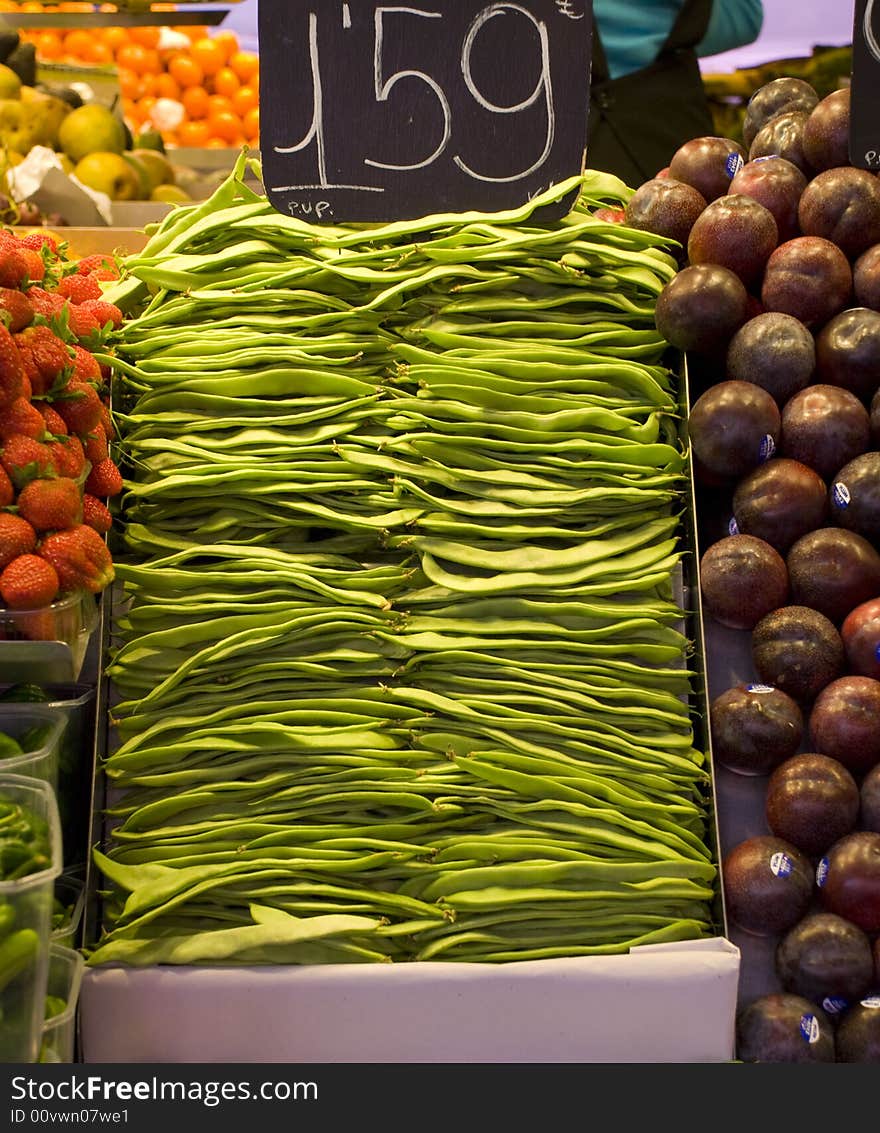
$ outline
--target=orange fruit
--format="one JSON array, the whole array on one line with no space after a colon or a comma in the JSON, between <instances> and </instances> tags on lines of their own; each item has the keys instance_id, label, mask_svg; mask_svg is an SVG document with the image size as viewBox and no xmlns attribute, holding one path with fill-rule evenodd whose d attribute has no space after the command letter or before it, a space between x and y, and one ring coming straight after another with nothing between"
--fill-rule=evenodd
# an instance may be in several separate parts
<instances>
[{"instance_id":1,"label":"orange fruit","mask_svg":"<svg viewBox=\"0 0 880 1133\"><path fill-rule=\"evenodd\" d=\"M212 149L226 149L229 147L230 143L219 137L213 136L208 138L207 142L205 144L205 148Z\"/></svg>"},{"instance_id":2,"label":"orange fruit","mask_svg":"<svg viewBox=\"0 0 880 1133\"><path fill-rule=\"evenodd\" d=\"M89 55L93 42L92 35L83 28L67 31L63 39L63 54L73 59L88 61Z\"/></svg>"},{"instance_id":3,"label":"orange fruit","mask_svg":"<svg viewBox=\"0 0 880 1133\"><path fill-rule=\"evenodd\" d=\"M132 42L138 43L145 47L154 49L158 47L160 41L161 33L160 28L156 26L133 26L128 30L128 35Z\"/></svg>"},{"instance_id":4,"label":"orange fruit","mask_svg":"<svg viewBox=\"0 0 880 1133\"><path fill-rule=\"evenodd\" d=\"M204 73L200 65L187 54L181 53L173 56L168 62L167 67L168 72L177 82L181 89L196 86L204 86Z\"/></svg>"},{"instance_id":5,"label":"orange fruit","mask_svg":"<svg viewBox=\"0 0 880 1133\"><path fill-rule=\"evenodd\" d=\"M198 120L206 117L210 108L210 97L204 88L200 86L193 86L184 89L179 97L186 110L189 120Z\"/></svg>"},{"instance_id":6,"label":"orange fruit","mask_svg":"<svg viewBox=\"0 0 880 1133\"><path fill-rule=\"evenodd\" d=\"M255 88L248 86L242 86L233 94L231 100L233 110L243 118L246 113L254 108L259 106L259 93Z\"/></svg>"},{"instance_id":7,"label":"orange fruit","mask_svg":"<svg viewBox=\"0 0 880 1133\"><path fill-rule=\"evenodd\" d=\"M216 74L226 63L226 53L222 44L218 44L210 37L206 36L193 42L190 55L202 68L204 75L208 76Z\"/></svg>"},{"instance_id":8,"label":"orange fruit","mask_svg":"<svg viewBox=\"0 0 880 1133\"><path fill-rule=\"evenodd\" d=\"M104 29L103 41L111 50L115 55L119 48L129 42L129 37L127 29L120 27L111 27Z\"/></svg>"},{"instance_id":9,"label":"orange fruit","mask_svg":"<svg viewBox=\"0 0 880 1133\"><path fill-rule=\"evenodd\" d=\"M228 143L232 143L241 140L243 132L241 120L233 111L221 110L211 114L207 120L211 137L220 138Z\"/></svg>"},{"instance_id":10,"label":"orange fruit","mask_svg":"<svg viewBox=\"0 0 880 1133\"><path fill-rule=\"evenodd\" d=\"M242 123L245 136L248 142L254 145L259 144L259 106L250 109L245 113L242 119Z\"/></svg>"},{"instance_id":11,"label":"orange fruit","mask_svg":"<svg viewBox=\"0 0 880 1133\"><path fill-rule=\"evenodd\" d=\"M205 148L211 136L210 128L206 120L189 120L182 122L177 131L177 139L180 146L195 148Z\"/></svg>"},{"instance_id":12,"label":"orange fruit","mask_svg":"<svg viewBox=\"0 0 880 1133\"><path fill-rule=\"evenodd\" d=\"M118 81L121 93L124 98L137 99L147 92L145 89L145 85L142 77L130 68L123 66L119 66L117 72Z\"/></svg>"},{"instance_id":13,"label":"orange fruit","mask_svg":"<svg viewBox=\"0 0 880 1133\"><path fill-rule=\"evenodd\" d=\"M61 58L63 54L63 42L61 37L57 32L49 31L38 32L34 39L38 59L49 61L55 61Z\"/></svg>"},{"instance_id":14,"label":"orange fruit","mask_svg":"<svg viewBox=\"0 0 880 1133\"><path fill-rule=\"evenodd\" d=\"M87 54L83 57L89 62L95 64L108 64L113 62L113 54L109 46L97 39L93 39L90 45Z\"/></svg>"},{"instance_id":15,"label":"orange fruit","mask_svg":"<svg viewBox=\"0 0 880 1133\"><path fill-rule=\"evenodd\" d=\"M212 84L214 93L232 98L240 88L241 83L235 72L229 66L223 66L213 75Z\"/></svg>"},{"instance_id":16,"label":"orange fruit","mask_svg":"<svg viewBox=\"0 0 880 1133\"><path fill-rule=\"evenodd\" d=\"M208 101L208 110L207 115L210 116L219 112L234 112L231 100L225 96L221 95L210 95Z\"/></svg>"},{"instance_id":17,"label":"orange fruit","mask_svg":"<svg viewBox=\"0 0 880 1133\"><path fill-rule=\"evenodd\" d=\"M240 51L240 45L237 36L233 31L219 31L212 37L215 43L219 45L224 51L224 57L227 62L235 53Z\"/></svg>"},{"instance_id":18,"label":"orange fruit","mask_svg":"<svg viewBox=\"0 0 880 1133\"><path fill-rule=\"evenodd\" d=\"M228 65L236 74L243 84L247 84L259 71L259 58L257 54L243 51L233 53L228 61Z\"/></svg>"},{"instance_id":19,"label":"orange fruit","mask_svg":"<svg viewBox=\"0 0 880 1133\"><path fill-rule=\"evenodd\" d=\"M118 48L116 55L117 66L129 68L139 74L143 74L149 70L158 71L158 67L151 67L150 50L139 44L129 42L122 45Z\"/></svg>"},{"instance_id":20,"label":"orange fruit","mask_svg":"<svg viewBox=\"0 0 880 1133\"><path fill-rule=\"evenodd\" d=\"M153 91L158 97L164 97L179 100L182 92L179 84L172 74L167 72L163 72L154 78Z\"/></svg>"}]
</instances>

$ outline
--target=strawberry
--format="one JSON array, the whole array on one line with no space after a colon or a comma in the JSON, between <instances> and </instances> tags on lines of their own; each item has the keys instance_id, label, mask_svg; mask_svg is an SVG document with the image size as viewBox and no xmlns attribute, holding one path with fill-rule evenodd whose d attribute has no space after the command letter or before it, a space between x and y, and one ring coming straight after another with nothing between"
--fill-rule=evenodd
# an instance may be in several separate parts
<instances>
[{"instance_id":1,"label":"strawberry","mask_svg":"<svg viewBox=\"0 0 880 1133\"><path fill-rule=\"evenodd\" d=\"M69 431L67 425L63 419L53 407L48 402L42 401L37 402L37 408L44 420L46 431L54 436L66 436Z\"/></svg>"},{"instance_id":2,"label":"strawberry","mask_svg":"<svg viewBox=\"0 0 880 1133\"><path fill-rule=\"evenodd\" d=\"M19 243L18 253L23 259L26 265L27 273L27 280L31 283L39 283L45 280L46 272L46 265L40 252Z\"/></svg>"},{"instance_id":3,"label":"strawberry","mask_svg":"<svg viewBox=\"0 0 880 1133\"><path fill-rule=\"evenodd\" d=\"M9 288L0 288L0 319L5 322L11 334L15 334L23 330L33 322L35 312L29 297L24 292Z\"/></svg>"},{"instance_id":4,"label":"strawberry","mask_svg":"<svg viewBox=\"0 0 880 1133\"><path fill-rule=\"evenodd\" d=\"M82 497L79 485L74 479L61 476L50 479L34 479L19 492L17 503L19 516L26 520L38 532L62 530L82 523Z\"/></svg>"},{"instance_id":5,"label":"strawberry","mask_svg":"<svg viewBox=\"0 0 880 1133\"><path fill-rule=\"evenodd\" d=\"M11 609L33 609L50 605L58 595L60 587L60 579L55 569L49 561L38 555L29 553L20 555L9 563L0 574L0 594L6 606Z\"/></svg>"},{"instance_id":6,"label":"strawberry","mask_svg":"<svg viewBox=\"0 0 880 1133\"><path fill-rule=\"evenodd\" d=\"M83 300L78 305L80 309L94 315L97 319L99 327L103 329L106 324L110 323L115 330L123 323L123 313L119 307L101 298Z\"/></svg>"},{"instance_id":7,"label":"strawberry","mask_svg":"<svg viewBox=\"0 0 880 1133\"><path fill-rule=\"evenodd\" d=\"M18 433L3 442L0 458L0 462L16 488L20 489L33 479L51 476L55 471L51 452L48 445Z\"/></svg>"},{"instance_id":8,"label":"strawberry","mask_svg":"<svg viewBox=\"0 0 880 1133\"><path fill-rule=\"evenodd\" d=\"M104 428L105 434L110 441L116 436L116 430L113 422L109 399L101 398L102 405L101 416L101 422Z\"/></svg>"},{"instance_id":9,"label":"strawberry","mask_svg":"<svg viewBox=\"0 0 880 1133\"><path fill-rule=\"evenodd\" d=\"M18 515L8 512L1 512L0 517L0 571L4 568L7 564L20 555L34 552L37 541L36 532L30 523Z\"/></svg>"},{"instance_id":10,"label":"strawberry","mask_svg":"<svg viewBox=\"0 0 880 1133\"><path fill-rule=\"evenodd\" d=\"M63 300L66 305L68 331L78 343L83 344L99 340L101 329L96 313L87 309L84 304L70 304L68 300Z\"/></svg>"},{"instance_id":11,"label":"strawberry","mask_svg":"<svg viewBox=\"0 0 880 1133\"><path fill-rule=\"evenodd\" d=\"M87 476L84 487L85 491L103 500L116 495L123 489L123 479L119 468L112 459L108 458L93 465Z\"/></svg>"},{"instance_id":12,"label":"strawberry","mask_svg":"<svg viewBox=\"0 0 880 1133\"><path fill-rule=\"evenodd\" d=\"M24 370L20 354L17 347L15 338L6 327L4 323L0 322L0 407L10 404L23 393Z\"/></svg>"},{"instance_id":13,"label":"strawberry","mask_svg":"<svg viewBox=\"0 0 880 1133\"><path fill-rule=\"evenodd\" d=\"M49 252L55 256L59 256L59 248L56 240L50 233L35 232L31 232L20 238L19 242L22 246L41 252L44 248L48 248Z\"/></svg>"},{"instance_id":14,"label":"strawberry","mask_svg":"<svg viewBox=\"0 0 880 1133\"><path fill-rule=\"evenodd\" d=\"M74 273L63 278L58 284L57 291L75 305L79 305L85 300L102 298L103 293L99 282L93 275Z\"/></svg>"},{"instance_id":15,"label":"strawberry","mask_svg":"<svg viewBox=\"0 0 880 1133\"><path fill-rule=\"evenodd\" d=\"M54 470L58 476L68 477L78 481L86 474L86 458L82 441L75 435L68 435L47 443L52 457Z\"/></svg>"},{"instance_id":16,"label":"strawberry","mask_svg":"<svg viewBox=\"0 0 880 1133\"><path fill-rule=\"evenodd\" d=\"M103 425L99 424L95 429L83 438L84 451L86 459L94 466L109 458L110 453L108 439Z\"/></svg>"},{"instance_id":17,"label":"strawberry","mask_svg":"<svg viewBox=\"0 0 880 1133\"><path fill-rule=\"evenodd\" d=\"M78 262L77 269L78 272L85 275L97 270L101 270L113 273L111 278L118 279L120 276L120 271L114 257L110 255L98 253L87 256L83 258Z\"/></svg>"},{"instance_id":18,"label":"strawberry","mask_svg":"<svg viewBox=\"0 0 880 1133\"><path fill-rule=\"evenodd\" d=\"M84 438L96 428L102 419L102 402L94 386L86 382L71 379L64 388L53 400L53 406L66 423L70 432Z\"/></svg>"},{"instance_id":19,"label":"strawberry","mask_svg":"<svg viewBox=\"0 0 880 1133\"><path fill-rule=\"evenodd\" d=\"M62 531L54 532L44 537L38 548L38 554L54 567L60 583L60 593L65 594L78 589L84 589L94 594L100 593L115 578L115 571L109 549L99 533L85 523Z\"/></svg>"},{"instance_id":20,"label":"strawberry","mask_svg":"<svg viewBox=\"0 0 880 1133\"><path fill-rule=\"evenodd\" d=\"M9 241L5 240L0 243L0 286L19 290L29 277L29 267L22 250L18 247L18 242L14 237Z\"/></svg>"},{"instance_id":21,"label":"strawberry","mask_svg":"<svg viewBox=\"0 0 880 1133\"><path fill-rule=\"evenodd\" d=\"M6 440L17 433L38 440L43 440L46 434L46 423L40 411L30 400L20 397L0 411L0 440Z\"/></svg>"},{"instance_id":22,"label":"strawberry","mask_svg":"<svg viewBox=\"0 0 880 1133\"><path fill-rule=\"evenodd\" d=\"M15 496L15 489L5 468L0 467L0 507L8 507L14 502Z\"/></svg>"},{"instance_id":23,"label":"strawberry","mask_svg":"<svg viewBox=\"0 0 880 1133\"><path fill-rule=\"evenodd\" d=\"M97 384L102 381L102 372L100 366L92 353L79 344L73 344L73 366L74 370L73 377L80 381L93 382Z\"/></svg>"},{"instance_id":24,"label":"strawberry","mask_svg":"<svg viewBox=\"0 0 880 1133\"><path fill-rule=\"evenodd\" d=\"M107 533L112 528L112 515L104 502L91 494L85 493L83 497L83 522L101 534Z\"/></svg>"},{"instance_id":25,"label":"strawberry","mask_svg":"<svg viewBox=\"0 0 880 1133\"><path fill-rule=\"evenodd\" d=\"M63 295L37 287L31 287L27 293L27 298L36 314L41 315L45 318L50 320L60 315L67 302Z\"/></svg>"},{"instance_id":26,"label":"strawberry","mask_svg":"<svg viewBox=\"0 0 880 1133\"><path fill-rule=\"evenodd\" d=\"M30 379L33 396L42 396L49 392L57 382L72 370L72 357L67 344L47 326L40 325L28 327L14 337L25 372Z\"/></svg>"}]
</instances>

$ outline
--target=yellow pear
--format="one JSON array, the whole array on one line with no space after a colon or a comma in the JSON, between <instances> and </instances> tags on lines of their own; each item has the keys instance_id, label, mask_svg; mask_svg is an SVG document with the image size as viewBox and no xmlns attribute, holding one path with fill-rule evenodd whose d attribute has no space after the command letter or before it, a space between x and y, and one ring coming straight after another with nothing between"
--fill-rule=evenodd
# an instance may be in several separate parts
<instances>
[{"instance_id":1,"label":"yellow pear","mask_svg":"<svg viewBox=\"0 0 880 1133\"><path fill-rule=\"evenodd\" d=\"M141 189L141 179L134 167L121 154L110 151L95 151L80 158L74 169L74 176L83 184L97 191L102 192L115 201L139 200Z\"/></svg>"},{"instance_id":2,"label":"yellow pear","mask_svg":"<svg viewBox=\"0 0 880 1133\"><path fill-rule=\"evenodd\" d=\"M160 185L173 185L176 179L174 169L168 158L163 154L156 150L145 148L136 148L130 151L130 156L136 158L146 170L149 180L149 191L146 195Z\"/></svg>"},{"instance_id":3,"label":"yellow pear","mask_svg":"<svg viewBox=\"0 0 880 1133\"><path fill-rule=\"evenodd\" d=\"M57 148L60 125L71 111L71 105L54 95L23 85L20 94L21 101L27 108L28 115L33 124L35 133L37 139L35 143L52 149Z\"/></svg>"},{"instance_id":4,"label":"yellow pear","mask_svg":"<svg viewBox=\"0 0 880 1133\"><path fill-rule=\"evenodd\" d=\"M28 107L18 99L1 99L0 104L0 147L26 155L35 145L40 144L40 123L35 121L28 111Z\"/></svg>"},{"instance_id":5,"label":"yellow pear","mask_svg":"<svg viewBox=\"0 0 880 1133\"><path fill-rule=\"evenodd\" d=\"M187 192L178 185L170 184L162 184L154 188L150 196L151 201L171 204L192 202L192 198Z\"/></svg>"},{"instance_id":6,"label":"yellow pear","mask_svg":"<svg viewBox=\"0 0 880 1133\"><path fill-rule=\"evenodd\" d=\"M101 103L87 103L82 106L71 110L61 124L58 134L58 146L75 163L94 152L122 154L125 148L126 136L123 121L111 110Z\"/></svg>"},{"instance_id":7,"label":"yellow pear","mask_svg":"<svg viewBox=\"0 0 880 1133\"><path fill-rule=\"evenodd\" d=\"M0 98L15 98L19 97L22 86L22 81L18 74L11 68L4 64L0 64Z\"/></svg>"}]
</instances>

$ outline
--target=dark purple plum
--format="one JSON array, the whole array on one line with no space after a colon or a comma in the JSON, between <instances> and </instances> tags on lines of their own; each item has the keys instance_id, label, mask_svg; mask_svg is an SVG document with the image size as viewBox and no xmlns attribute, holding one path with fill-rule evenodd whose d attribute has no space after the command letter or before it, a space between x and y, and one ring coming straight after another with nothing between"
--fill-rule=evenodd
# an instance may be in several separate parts
<instances>
[{"instance_id":1,"label":"dark purple plum","mask_svg":"<svg viewBox=\"0 0 880 1133\"><path fill-rule=\"evenodd\" d=\"M792 844L774 835L757 835L740 842L730 849L723 859L721 872L724 886L725 906L728 919L742 930L759 936L780 934L787 931L805 915L813 898L814 880L813 867L808 857Z\"/></svg>"},{"instance_id":2,"label":"dark purple plum","mask_svg":"<svg viewBox=\"0 0 880 1133\"><path fill-rule=\"evenodd\" d=\"M714 698L710 706L710 726L713 756L716 762L734 772L745 775L766 775L796 752L800 744L804 730L803 714L799 705L783 691L768 685L738 684L726 690Z\"/></svg>"},{"instance_id":3,"label":"dark purple plum","mask_svg":"<svg viewBox=\"0 0 880 1133\"><path fill-rule=\"evenodd\" d=\"M849 87L841 87L822 98L809 114L803 129L802 140L803 153L814 174L828 169L846 166L849 162L849 142L851 93Z\"/></svg>"},{"instance_id":4,"label":"dark purple plum","mask_svg":"<svg viewBox=\"0 0 880 1133\"><path fill-rule=\"evenodd\" d=\"M859 811L859 788L851 771L837 759L820 752L810 751L792 755L773 770L768 780L764 801L765 819L771 832L796 846L810 858L818 858L841 837L856 828Z\"/></svg>"},{"instance_id":5,"label":"dark purple plum","mask_svg":"<svg viewBox=\"0 0 880 1133\"><path fill-rule=\"evenodd\" d=\"M629 226L677 241L681 246L679 259L682 263L686 257L688 238L694 222L707 206L705 198L691 185L665 177L655 177L645 182L637 188L624 208L625 220Z\"/></svg>"},{"instance_id":6,"label":"dark purple plum","mask_svg":"<svg viewBox=\"0 0 880 1133\"><path fill-rule=\"evenodd\" d=\"M851 1004L871 988L873 981L873 959L871 942L866 933L851 922L828 912L816 912L807 915L779 941L775 954L775 971L784 990L821 1004L827 999L841 999Z\"/></svg>"},{"instance_id":7,"label":"dark purple plum","mask_svg":"<svg viewBox=\"0 0 880 1133\"><path fill-rule=\"evenodd\" d=\"M880 764L877 764L864 775L860 787L860 811L859 822L862 829L880 833Z\"/></svg>"},{"instance_id":8,"label":"dark purple plum","mask_svg":"<svg viewBox=\"0 0 880 1133\"><path fill-rule=\"evenodd\" d=\"M824 615L808 607L791 604L770 612L757 623L751 634L751 651L753 664L759 679L765 683L781 688L801 704L813 701L823 688L843 673L845 656L841 636L836 626Z\"/></svg>"},{"instance_id":9,"label":"dark purple plum","mask_svg":"<svg viewBox=\"0 0 880 1133\"><path fill-rule=\"evenodd\" d=\"M832 521L848 529L855 531L880 547L880 451L870 450L854 458L835 474L829 493L830 514Z\"/></svg>"},{"instance_id":10,"label":"dark purple plum","mask_svg":"<svg viewBox=\"0 0 880 1133\"><path fill-rule=\"evenodd\" d=\"M813 334L798 318L781 312L762 312L751 318L740 327L730 340L726 357L726 377L731 380L750 381L762 387L773 396L780 408L795 394L809 385L813 379L815 367L815 340Z\"/></svg>"},{"instance_id":11,"label":"dark purple plum","mask_svg":"<svg viewBox=\"0 0 880 1133\"><path fill-rule=\"evenodd\" d=\"M875 174L867 170L846 165L826 169L814 176L808 183L801 196L798 211L798 220L802 234L822 237L836 244L850 259L854 259L880 239L880 181Z\"/></svg>"},{"instance_id":12,"label":"dark purple plum","mask_svg":"<svg viewBox=\"0 0 880 1133\"><path fill-rule=\"evenodd\" d=\"M827 482L846 464L871 446L870 416L863 403L855 393L838 385L819 382L810 385L791 396L782 408L782 424L779 447L780 455L796 460L814 469Z\"/></svg>"},{"instance_id":13,"label":"dark purple plum","mask_svg":"<svg viewBox=\"0 0 880 1133\"><path fill-rule=\"evenodd\" d=\"M746 157L746 151L740 143L732 139L718 136L702 136L685 141L673 154L668 167L668 176L695 187L708 202L728 193L731 179Z\"/></svg>"},{"instance_id":14,"label":"dark purple plum","mask_svg":"<svg viewBox=\"0 0 880 1133\"><path fill-rule=\"evenodd\" d=\"M744 144L749 147L760 129L768 122L782 112L793 110L811 111L818 104L819 95L810 83L801 78L785 76L768 81L754 91L747 103L743 120L742 131Z\"/></svg>"},{"instance_id":15,"label":"dark purple plum","mask_svg":"<svg viewBox=\"0 0 880 1133\"><path fill-rule=\"evenodd\" d=\"M841 625L840 632L844 645L847 665L850 671L857 674L880 679L880 596L870 599L855 607L846 617Z\"/></svg>"},{"instance_id":16,"label":"dark purple plum","mask_svg":"<svg viewBox=\"0 0 880 1133\"><path fill-rule=\"evenodd\" d=\"M703 467L720 477L737 478L772 456L775 451L781 427L781 413L774 399L769 393L753 383L734 381L722 381L711 386L698 397L688 415L688 433L695 456Z\"/></svg>"},{"instance_id":17,"label":"dark purple plum","mask_svg":"<svg viewBox=\"0 0 880 1133\"><path fill-rule=\"evenodd\" d=\"M871 936L880 932L880 833L855 829L838 840L825 853L816 870L819 899L825 909L853 922Z\"/></svg>"},{"instance_id":18,"label":"dark purple plum","mask_svg":"<svg viewBox=\"0 0 880 1133\"><path fill-rule=\"evenodd\" d=\"M880 554L874 544L856 533L840 527L829 526L815 529L802 536L790 547L785 559L789 579L791 601L817 610L839 625L855 607L880 593Z\"/></svg>"},{"instance_id":19,"label":"dark purple plum","mask_svg":"<svg viewBox=\"0 0 880 1133\"><path fill-rule=\"evenodd\" d=\"M761 302L766 310L783 311L799 319L811 330L822 325L848 305L852 295L852 270L849 259L836 244L820 236L798 236L777 246L768 259L761 287Z\"/></svg>"},{"instance_id":20,"label":"dark purple plum","mask_svg":"<svg viewBox=\"0 0 880 1133\"><path fill-rule=\"evenodd\" d=\"M819 527L826 525L829 509L827 484L815 470L800 462L786 457L774 457L742 476L734 487L732 501L734 519L738 533L754 535L768 542L784 555L798 538Z\"/></svg>"},{"instance_id":21,"label":"dark purple plum","mask_svg":"<svg viewBox=\"0 0 880 1133\"><path fill-rule=\"evenodd\" d=\"M771 211L752 198L741 194L720 196L709 203L693 223L687 243L687 255L691 264L708 263L719 264L730 269L749 287L759 279L770 255L778 244L778 232L775 219ZM876 185L880 193L880 180Z\"/></svg>"},{"instance_id":22,"label":"dark purple plum","mask_svg":"<svg viewBox=\"0 0 880 1133\"><path fill-rule=\"evenodd\" d=\"M816 380L849 390L868 405L880 385L880 312L868 307L849 307L831 318L816 334Z\"/></svg>"},{"instance_id":23,"label":"dark purple plum","mask_svg":"<svg viewBox=\"0 0 880 1133\"><path fill-rule=\"evenodd\" d=\"M856 776L862 776L880 762L880 680L856 674L847 673L828 683L817 695L809 713L807 728L814 748L838 760Z\"/></svg>"},{"instance_id":24,"label":"dark purple plum","mask_svg":"<svg viewBox=\"0 0 880 1133\"><path fill-rule=\"evenodd\" d=\"M835 1036L832 1021L821 1006L801 996L786 992L771 992L754 999L737 1012L735 1026L737 1059L743 1063L835 1063Z\"/></svg>"},{"instance_id":25,"label":"dark purple plum","mask_svg":"<svg viewBox=\"0 0 880 1133\"><path fill-rule=\"evenodd\" d=\"M736 534L727 536L713 543L703 554L700 564L700 586L705 607L716 621L731 628L750 629L768 612L784 604L788 595L788 576L784 560L777 550L765 541L749 535Z\"/></svg>"},{"instance_id":26,"label":"dark purple plum","mask_svg":"<svg viewBox=\"0 0 880 1133\"><path fill-rule=\"evenodd\" d=\"M793 109L782 112L771 119L758 131L748 150L748 160L753 161L763 157L775 156L783 158L801 170L808 179L813 171L804 153L803 142L803 134L810 112L800 109Z\"/></svg>"},{"instance_id":27,"label":"dark purple plum","mask_svg":"<svg viewBox=\"0 0 880 1133\"><path fill-rule=\"evenodd\" d=\"M853 264L853 290L855 302L860 305L880 312L880 243L876 243L862 252Z\"/></svg>"},{"instance_id":28,"label":"dark purple plum","mask_svg":"<svg viewBox=\"0 0 880 1133\"><path fill-rule=\"evenodd\" d=\"M781 243L801 234L798 219L798 209L801 195L808 182L807 176L797 165L783 157L774 154L755 158L745 163L732 179L729 190L729 194L745 194L765 206L773 215L777 225L778 242Z\"/></svg>"},{"instance_id":29,"label":"dark purple plum","mask_svg":"<svg viewBox=\"0 0 880 1133\"><path fill-rule=\"evenodd\" d=\"M707 355L726 348L731 337L748 317L749 297L745 286L736 274L723 266L714 264L701 264L684 267L664 286L655 303L655 325L660 334L675 348Z\"/></svg>"},{"instance_id":30,"label":"dark purple plum","mask_svg":"<svg viewBox=\"0 0 880 1133\"><path fill-rule=\"evenodd\" d=\"M835 1039L836 1061L842 1063L875 1064L880 1062L880 994L867 995L857 1003L853 1003L840 1019L836 1031Z\"/></svg>"}]
</instances>

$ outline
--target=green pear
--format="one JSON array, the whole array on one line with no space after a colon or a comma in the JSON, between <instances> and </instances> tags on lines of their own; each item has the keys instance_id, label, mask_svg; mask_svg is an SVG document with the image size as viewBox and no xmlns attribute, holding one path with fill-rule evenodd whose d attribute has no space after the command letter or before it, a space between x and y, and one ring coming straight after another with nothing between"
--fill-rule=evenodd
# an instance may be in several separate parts
<instances>
[{"instance_id":1,"label":"green pear","mask_svg":"<svg viewBox=\"0 0 880 1133\"><path fill-rule=\"evenodd\" d=\"M21 80L17 73L4 64L0 64L0 98L15 98L19 97L22 84Z\"/></svg>"},{"instance_id":2,"label":"green pear","mask_svg":"<svg viewBox=\"0 0 880 1133\"><path fill-rule=\"evenodd\" d=\"M22 85L20 98L27 107L37 135L37 143L52 149L57 148L61 124L71 111L69 103L55 96L25 85Z\"/></svg>"},{"instance_id":3,"label":"green pear","mask_svg":"<svg viewBox=\"0 0 880 1133\"><path fill-rule=\"evenodd\" d=\"M58 147L75 162L94 152L122 154L125 149L126 135L122 120L106 106L100 103L87 103L81 107L70 110L61 124L58 134Z\"/></svg>"},{"instance_id":4,"label":"green pear","mask_svg":"<svg viewBox=\"0 0 880 1133\"><path fill-rule=\"evenodd\" d=\"M140 199L141 189L141 179L138 173L122 154L106 151L95 151L80 158L74 169L74 175L80 182L88 187L105 194L113 201L124 201Z\"/></svg>"},{"instance_id":5,"label":"green pear","mask_svg":"<svg viewBox=\"0 0 880 1133\"><path fill-rule=\"evenodd\" d=\"M176 178L174 169L168 158L157 150L140 148L136 148L131 151L131 156L138 160L147 173L149 181L149 187L146 197L154 189L160 185L174 185Z\"/></svg>"},{"instance_id":6,"label":"green pear","mask_svg":"<svg viewBox=\"0 0 880 1133\"><path fill-rule=\"evenodd\" d=\"M18 99L1 99L0 104L0 147L26 155L35 145L40 144L39 122L35 124L26 106Z\"/></svg>"}]
</instances>

